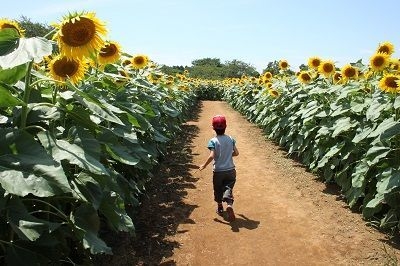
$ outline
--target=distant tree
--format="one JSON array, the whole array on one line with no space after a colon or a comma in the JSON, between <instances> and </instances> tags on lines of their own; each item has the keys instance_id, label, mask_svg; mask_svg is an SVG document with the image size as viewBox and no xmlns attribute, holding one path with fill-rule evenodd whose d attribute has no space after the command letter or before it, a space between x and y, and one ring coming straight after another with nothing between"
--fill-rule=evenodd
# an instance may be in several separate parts
<instances>
[{"instance_id":1,"label":"distant tree","mask_svg":"<svg viewBox=\"0 0 400 266\"><path fill-rule=\"evenodd\" d=\"M25 37L29 38L30 37L43 37L50 33L54 28L51 26L45 24L32 22L30 19L25 16L21 16L21 18L17 21L21 27L25 30ZM48 37L52 37L52 35Z\"/></svg>"},{"instance_id":2,"label":"distant tree","mask_svg":"<svg viewBox=\"0 0 400 266\"><path fill-rule=\"evenodd\" d=\"M202 58L204 59L199 59L192 61L192 64L194 67L199 66L210 66L221 67L222 65L220 59L216 58Z\"/></svg>"},{"instance_id":3,"label":"distant tree","mask_svg":"<svg viewBox=\"0 0 400 266\"><path fill-rule=\"evenodd\" d=\"M224 66L224 77L227 78L238 78L244 75L249 76L254 76L258 78L259 74L256 69L252 66L244 62L235 59L231 61L227 61Z\"/></svg>"},{"instance_id":4,"label":"distant tree","mask_svg":"<svg viewBox=\"0 0 400 266\"><path fill-rule=\"evenodd\" d=\"M309 68L307 65L303 64L302 63L299 67L299 68L301 71L306 70L310 69Z\"/></svg>"},{"instance_id":5,"label":"distant tree","mask_svg":"<svg viewBox=\"0 0 400 266\"><path fill-rule=\"evenodd\" d=\"M279 62L275 60L276 61L270 62L268 63L266 68L263 70L262 74L266 73L264 72L269 72L274 75L277 75L278 74L280 69L279 68Z\"/></svg>"},{"instance_id":6,"label":"distant tree","mask_svg":"<svg viewBox=\"0 0 400 266\"><path fill-rule=\"evenodd\" d=\"M164 65L160 68L162 72L168 75L173 75L173 76L177 74L182 74L184 72L185 68L186 67L180 66L170 66Z\"/></svg>"}]
</instances>

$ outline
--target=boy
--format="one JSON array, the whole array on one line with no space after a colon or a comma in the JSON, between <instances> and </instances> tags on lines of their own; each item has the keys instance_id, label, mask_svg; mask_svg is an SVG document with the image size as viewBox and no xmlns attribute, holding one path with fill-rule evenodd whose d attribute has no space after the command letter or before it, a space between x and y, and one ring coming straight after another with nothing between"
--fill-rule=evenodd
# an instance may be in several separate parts
<instances>
[{"instance_id":1,"label":"boy","mask_svg":"<svg viewBox=\"0 0 400 266\"><path fill-rule=\"evenodd\" d=\"M235 140L231 136L225 135L226 123L226 118L221 115L217 115L212 118L212 126L216 133L216 136L209 140L207 148L210 150L210 154L205 163L199 166L200 171L204 169L211 161L214 161L213 166L213 179L214 199L217 203L217 213L222 216L223 212L223 206L222 202L224 201L228 204L226 210L230 221L235 220L235 215L232 206L234 200L233 199L232 191L236 180L236 171L232 156L238 156L239 152L235 144Z\"/></svg>"}]
</instances>

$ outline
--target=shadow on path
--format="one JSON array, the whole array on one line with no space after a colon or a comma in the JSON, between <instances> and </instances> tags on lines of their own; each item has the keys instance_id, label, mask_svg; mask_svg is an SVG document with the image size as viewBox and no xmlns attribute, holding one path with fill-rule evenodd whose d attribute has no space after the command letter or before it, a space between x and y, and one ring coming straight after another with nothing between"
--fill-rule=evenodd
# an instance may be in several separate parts
<instances>
[{"instance_id":1,"label":"shadow on path","mask_svg":"<svg viewBox=\"0 0 400 266\"><path fill-rule=\"evenodd\" d=\"M236 219L233 221L228 221L228 220L225 214L224 213L223 220L214 217L214 221L220 223L228 225L230 225L233 232L239 232L241 228L252 230L256 229L259 225L261 221L252 220L242 214L236 214Z\"/></svg>"}]
</instances>

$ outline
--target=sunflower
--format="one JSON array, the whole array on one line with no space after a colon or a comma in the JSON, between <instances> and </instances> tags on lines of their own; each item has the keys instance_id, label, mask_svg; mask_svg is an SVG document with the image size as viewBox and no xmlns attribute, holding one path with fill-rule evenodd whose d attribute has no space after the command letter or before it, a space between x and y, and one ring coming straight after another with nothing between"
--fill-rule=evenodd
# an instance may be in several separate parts
<instances>
[{"instance_id":1,"label":"sunflower","mask_svg":"<svg viewBox=\"0 0 400 266\"><path fill-rule=\"evenodd\" d=\"M335 72L333 76L333 82L336 84L340 83L342 80L342 73L338 72Z\"/></svg>"},{"instance_id":2,"label":"sunflower","mask_svg":"<svg viewBox=\"0 0 400 266\"><path fill-rule=\"evenodd\" d=\"M279 63L279 68L283 70L286 70L289 66L288 62L285 60L280 60Z\"/></svg>"},{"instance_id":3,"label":"sunflower","mask_svg":"<svg viewBox=\"0 0 400 266\"><path fill-rule=\"evenodd\" d=\"M321 63L318 68L318 72L322 74L326 77L329 77L335 73L335 67L333 61L332 61L329 60L321 62Z\"/></svg>"},{"instance_id":4,"label":"sunflower","mask_svg":"<svg viewBox=\"0 0 400 266\"><path fill-rule=\"evenodd\" d=\"M400 93L400 76L398 75L390 74L386 74L379 82L379 88L383 91L390 93Z\"/></svg>"},{"instance_id":5,"label":"sunflower","mask_svg":"<svg viewBox=\"0 0 400 266\"><path fill-rule=\"evenodd\" d=\"M390 58L388 54L384 53L377 53L370 57L370 68L374 71L381 71L385 69L389 64L390 62Z\"/></svg>"},{"instance_id":6,"label":"sunflower","mask_svg":"<svg viewBox=\"0 0 400 266\"><path fill-rule=\"evenodd\" d=\"M299 81L305 84L309 84L312 80L312 78L309 72L305 71L301 71L299 75L298 76Z\"/></svg>"},{"instance_id":7,"label":"sunflower","mask_svg":"<svg viewBox=\"0 0 400 266\"><path fill-rule=\"evenodd\" d=\"M68 58L62 55L57 55L50 61L49 66L49 73L51 77L55 80L62 82L69 80L74 84L75 84L82 80L84 77L85 72L87 68L87 64L81 60Z\"/></svg>"},{"instance_id":8,"label":"sunflower","mask_svg":"<svg viewBox=\"0 0 400 266\"><path fill-rule=\"evenodd\" d=\"M377 49L376 53L384 53L390 55L392 55L394 52L394 45L392 43L388 42L386 42L379 44L379 45Z\"/></svg>"},{"instance_id":9,"label":"sunflower","mask_svg":"<svg viewBox=\"0 0 400 266\"><path fill-rule=\"evenodd\" d=\"M100 64L110 64L115 62L119 59L121 54L121 50L120 45L116 42L107 42L101 49L98 55L98 60Z\"/></svg>"},{"instance_id":10,"label":"sunflower","mask_svg":"<svg viewBox=\"0 0 400 266\"><path fill-rule=\"evenodd\" d=\"M18 32L19 36L22 37L24 36L25 31L21 28L20 27L18 23L14 21L6 19L0 19L0 30L9 28L14 29Z\"/></svg>"},{"instance_id":11,"label":"sunflower","mask_svg":"<svg viewBox=\"0 0 400 266\"><path fill-rule=\"evenodd\" d=\"M63 21L59 24L54 25L57 31L53 38L56 40L60 48L60 53L70 58L76 58L89 57L94 52L101 50L105 45L104 36L108 33L104 23L99 20L95 15L95 13L75 13L65 17Z\"/></svg>"},{"instance_id":12,"label":"sunflower","mask_svg":"<svg viewBox=\"0 0 400 266\"><path fill-rule=\"evenodd\" d=\"M391 58L390 61L390 68L392 68L392 69L397 71L400 70L400 62L398 58Z\"/></svg>"},{"instance_id":13,"label":"sunflower","mask_svg":"<svg viewBox=\"0 0 400 266\"><path fill-rule=\"evenodd\" d=\"M280 95L278 91L273 89L269 89L268 91L269 95L275 98L279 97L279 95Z\"/></svg>"},{"instance_id":14,"label":"sunflower","mask_svg":"<svg viewBox=\"0 0 400 266\"><path fill-rule=\"evenodd\" d=\"M271 79L273 75L272 74L272 73L268 71L264 73L263 76L264 78L269 80L270 79Z\"/></svg>"},{"instance_id":15,"label":"sunflower","mask_svg":"<svg viewBox=\"0 0 400 266\"><path fill-rule=\"evenodd\" d=\"M343 78L347 80L352 79L356 79L358 76L358 72L359 72L357 68L350 65L350 64L346 64L348 65L343 66L341 70L341 74Z\"/></svg>"},{"instance_id":16,"label":"sunflower","mask_svg":"<svg viewBox=\"0 0 400 266\"><path fill-rule=\"evenodd\" d=\"M313 69L317 70L322 61L319 57L310 57L308 60L308 66Z\"/></svg>"},{"instance_id":17,"label":"sunflower","mask_svg":"<svg viewBox=\"0 0 400 266\"><path fill-rule=\"evenodd\" d=\"M141 69L146 67L148 65L149 61L148 57L145 55L136 55L131 59L131 63L133 67L133 68L137 69Z\"/></svg>"}]
</instances>

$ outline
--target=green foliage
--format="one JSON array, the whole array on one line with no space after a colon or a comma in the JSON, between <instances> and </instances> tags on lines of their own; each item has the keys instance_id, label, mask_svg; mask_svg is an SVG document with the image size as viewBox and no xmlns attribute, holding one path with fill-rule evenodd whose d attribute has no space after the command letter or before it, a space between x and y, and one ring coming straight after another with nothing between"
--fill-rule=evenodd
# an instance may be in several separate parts
<instances>
[{"instance_id":1,"label":"green foliage","mask_svg":"<svg viewBox=\"0 0 400 266\"><path fill-rule=\"evenodd\" d=\"M33 22L29 18L25 16L21 16L19 20L18 21L19 25L25 30L25 37L29 38L30 37L35 37L39 36L43 37L50 33L54 28L51 26L45 24ZM53 37L50 34L49 38Z\"/></svg>"},{"instance_id":2,"label":"green foliage","mask_svg":"<svg viewBox=\"0 0 400 266\"><path fill-rule=\"evenodd\" d=\"M239 78L243 76L247 76L258 77L259 74L254 67L248 64L238 60L234 60L221 63L220 59L216 58L204 58L192 61L192 66L189 67L175 66L172 67L164 66L160 69L165 73L171 75L182 74L184 70L189 70L189 77L195 78L215 80L222 80L228 78Z\"/></svg>"},{"instance_id":3,"label":"green foliage","mask_svg":"<svg viewBox=\"0 0 400 266\"><path fill-rule=\"evenodd\" d=\"M100 237L99 232L103 223L111 230L128 232L134 234L134 222L128 210L138 206L140 197L145 191L145 186L159 160L165 152L167 142L178 134L186 113L195 101L195 94L189 89L180 91L178 83L167 87L161 84L151 84L145 79L146 72L131 70L132 79L122 85L115 83L117 65L110 66L103 71L99 70L89 72L85 81L78 85L68 84L61 88L44 75L40 69L32 70L33 61L51 53L51 42L43 38L27 38L24 46L17 45L22 39L17 42L12 30L0 30L0 48L3 52L0 61L0 118L0 264L22 265L28 261L33 265L59 264L63 261L69 261L73 264L86 264L90 254L106 253L111 255L112 251Z\"/></svg>"}]
</instances>

